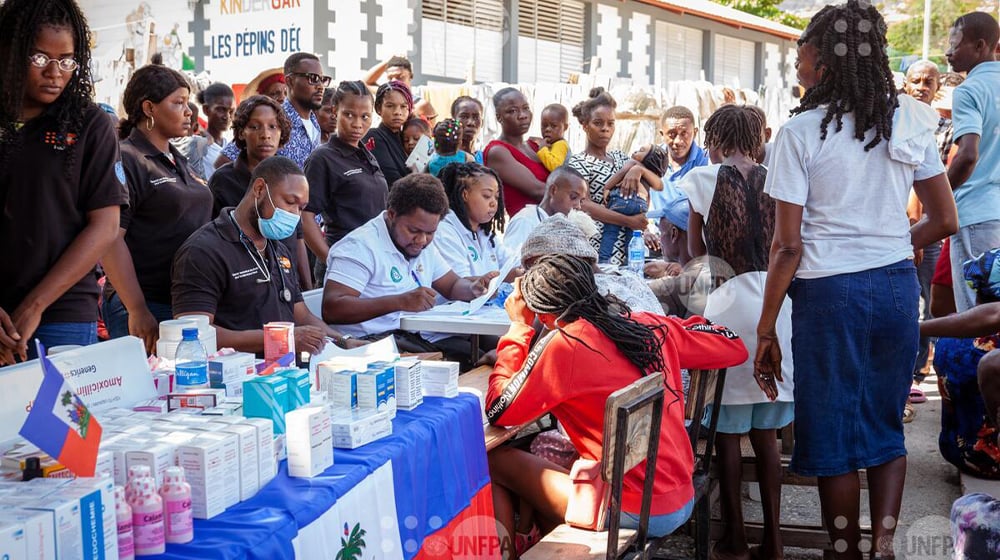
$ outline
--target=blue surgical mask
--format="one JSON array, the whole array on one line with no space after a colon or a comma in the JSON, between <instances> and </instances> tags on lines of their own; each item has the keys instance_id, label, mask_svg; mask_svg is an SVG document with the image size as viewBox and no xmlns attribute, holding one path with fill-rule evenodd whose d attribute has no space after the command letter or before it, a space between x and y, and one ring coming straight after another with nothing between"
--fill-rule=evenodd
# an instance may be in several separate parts
<instances>
[{"instance_id":1,"label":"blue surgical mask","mask_svg":"<svg viewBox=\"0 0 1000 560\"><path fill-rule=\"evenodd\" d=\"M300 220L300 215L275 207L269 191L269 187L265 184L266 192L274 210L273 216L267 220L260 215L259 209L255 204L255 209L258 215L258 224L260 232L265 238L273 240L280 240L288 238L294 234Z\"/></svg>"}]
</instances>

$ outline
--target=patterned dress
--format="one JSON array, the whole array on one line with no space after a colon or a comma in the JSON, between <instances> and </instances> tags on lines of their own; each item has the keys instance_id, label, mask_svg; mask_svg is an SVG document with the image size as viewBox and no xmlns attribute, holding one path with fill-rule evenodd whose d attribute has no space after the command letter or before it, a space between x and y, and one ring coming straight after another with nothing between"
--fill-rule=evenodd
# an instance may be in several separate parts
<instances>
[{"instance_id":1,"label":"patterned dress","mask_svg":"<svg viewBox=\"0 0 1000 560\"><path fill-rule=\"evenodd\" d=\"M595 204L603 204L603 191L608 180L626 164L629 158L625 153L617 150L607 151L607 159L598 159L583 152L574 154L568 158L565 164L580 173L588 182L590 198ZM622 266L627 262L627 240L625 236L626 232L623 227L612 251L611 264ZM597 235L590 240L596 251L600 249L600 242L604 224L597 221L598 229Z\"/></svg>"}]
</instances>

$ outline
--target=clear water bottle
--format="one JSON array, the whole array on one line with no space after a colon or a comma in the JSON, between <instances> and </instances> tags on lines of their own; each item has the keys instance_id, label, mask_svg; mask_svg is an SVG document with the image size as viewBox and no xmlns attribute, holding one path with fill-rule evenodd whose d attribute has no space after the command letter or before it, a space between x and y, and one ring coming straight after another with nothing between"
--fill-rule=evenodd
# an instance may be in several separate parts
<instances>
[{"instance_id":1,"label":"clear water bottle","mask_svg":"<svg viewBox=\"0 0 1000 560\"><path fill-rule=\"evenodd\" d=\"M634 230L628 248L628 270L642 278L644 274L645 246L642 231Z\"/></svg>"},{"instance_id":2,"label":"clear water bottle","mask_svg":"<svg viewBox=\"0 0 1000 560\"><path fill-rule=\"evenodd\" d=\"M184 328L182 332L182 340L176 349L175 364L176 384L183 388L209 387L207 368L207 354L198 337L198 328Z\"/></svg>"}]
</instances>

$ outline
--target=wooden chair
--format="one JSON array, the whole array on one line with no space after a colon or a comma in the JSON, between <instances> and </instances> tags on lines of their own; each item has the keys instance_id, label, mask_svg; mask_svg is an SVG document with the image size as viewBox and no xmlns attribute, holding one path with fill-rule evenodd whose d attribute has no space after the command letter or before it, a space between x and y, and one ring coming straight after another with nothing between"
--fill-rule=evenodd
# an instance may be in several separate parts
<instances>
[{"instance_id":1,"label":"wooden chair","mask_svg":"<svg viewBox=\"0 0 1000 560\"><path fill-rule=\"evenodd\" d=\"M689 439L696 456L693 477L696 507L692 516L692 523L698 558L707 558L709 545L711 498L714 482L709 476L713 451L714 436L718 420L718 408L714 406L708 428L702 426L705 407L713 402L720 402L725 380L726 369L714 370L690 370L691 380L688 397L685 401L685 419L690 421L688 428ZM564 524L545 537L521 557L527 560L541 560L551 558L617 558L624 547L624 552L645 557L647 552L657 550L658 540L646 544L645 529L648 523L647 491L651 494L652 474L656 469L652 459L647 464L642 510L647 514L640 517L642 532L618 529L617 524L620 514L620 501L609 509L609 531L595 532L575 529ZM655 434L636 434L629 437L628 446L632 451L620 470L615 470L612 459L618 450L613 448L617 437L609 442L607 438L618 431L618 423L627 419L615 419L615 414L620 405L613 404L615 399L620 403L629 398L640 400L635 394L627 398L623 393L630 390L637 391L636 386L649 380L651 375L613 394L608 399L605 412L605 443L603 449L605 467L612 466L608 479L614 481L617 475L619 483L623 475L644 458L643 447L655 459L658 448L658 423L654 423L657 432L651 441L646 438ZM660 403L656 418L661 417L664 398L662 376L657 374ZM703 438L708 438L705 447L699 449L697 442ZM627 433L633 433L631 424Z\"/></svg>"},{"instance_id":2,"label":"wooden chair","mask_svg":"<svg viewBox=\"0 0 1000 560\"><path fill-rule=\"evenodd\" d=\"M662 374L656 373L647 376L611 394L606 401L602 461L602 477L610 486L608 513L608 531L590 531L562 525L545 537L521 557L526 560L538 560L552 558L569 559L582 558L591 559L604 558L611 560L619 557L620 553L645 550L650 508L664 399L664 383ZM621 499L624 475L642 462L646 462L639 528L633 531L620 528Z\"/></svg>"}]
</instances>

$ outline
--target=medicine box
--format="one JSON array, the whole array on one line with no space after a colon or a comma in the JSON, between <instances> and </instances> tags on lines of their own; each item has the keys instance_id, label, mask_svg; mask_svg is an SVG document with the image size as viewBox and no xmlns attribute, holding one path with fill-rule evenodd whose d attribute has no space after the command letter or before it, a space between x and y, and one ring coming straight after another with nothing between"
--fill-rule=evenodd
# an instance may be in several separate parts
<instances>
[{"instance_id":1,"label":"medicine box","mask_svg":"<svg viewBox=\"0 0 1000 560\"><path fill-rule=\"evenodd\" d=\"M29 503L19 504L25 509L49 512L52 516L56 547L56 559L83 559L80 507L79 499L63 496L59 496L55 493L47 495L45 500L33 500Z\"/></svg>"},{"instance_id":2,"label":"medicine box","mask_svg":"<svg viewBox=\"0 0 1000 560\"><path fill-rule=\"evenodd\" d=\"M126 478L129 469L135 465L144 465L148 466L156 481L157 488L163 485L163 478L166 468L175 464L176 446L162 441L158 441L154 443L131 449L125 452L125 468Z\"/></svg>"},{"instance_id":3,"label":"medicine box","mask_svg":"<svg viewBox=\"0 0 1000 560\"><path fill-rule=\"evenodd\" d=\"M255 364L256 357L252 354L244 352L238 352L213 358L208 361L208 374L211 387L225 390L227 396L241 396L243 389L242 384L247 378L256 375Z\"/></svg>"},{"instance_id":4,"label":"medicine box","mask_svg":"<svg viewBox=\"0 0 1000 560\"><path fill-rule=\"evenodd\" d=\"M257 377L244 382L244 405L243 410L244 416L248 417L269 419L273 422L274 432L280 434L285 432L285 420L284 415L286 411L287 399L287 382L285 378L275 375L263 377Z\"/></svg>"},{"instance_id":5,"label":"medicine box","mask_svg":"<svg viewBox=\"0 0 1000 560\"><path fill-rule=\"evenodd\" d=\"M255 418L245 418L244 423L248 425L254 426L257 431L259 466L258 470L259 482L259 487L262 488L271 480L275 477L277 470L277 465L273 449L274 441L273 423L265 419Z\"/></svg>"},{"instance_id":6,"label":"medicine box","mask_svg":"<svg viewBox=\"0 0 1000 560\"><path fill-rule=\"evenodd\" d=\"M0 524L7 522L18 522L23 524L25 537L26 550L25 559L30 560L50 560L56 558L53 516L50 512L4 507L0 512ZM0 544L0 559L7 549L3 544Z\"/></svg>"},{"instance_id":7,"label":"medicine box","mask_svg":"<svg viewBox=\"0 0 1000 560\"><path fill-rule=\"evenodd\" d=\"M114 508L114 484L110 478L79 478L71 481L55 493L56 495L79 499L80 508L83 558L87 560L93 560L117 557L117 526Z\"/></svg>"},{"instance_id":8,"label":"medicine box","mask_svg":"<svg viewBox=\"0 0 1000 560\"><path fill-rule=\"evenodd\" d=\"M19 520L0 517L0 558L14 560L23 560L27 558L26 530L24 524Z\"/></svg>"},{"instance_id":9,"label":"medicine box","mask_svg":"<svg viewBox=\"0 0 1000 560\"><path fill-rule=\"evenodd\" d=\"M394 418L396 414L395 381L394 367L390 366L379 365L370 367L366 372L357 375L358 405L359 410L376 410L380 412L388 412L390 419Z\"/></svg>"},{"instance_id":10,"label":"medicine box","mask_svg":"<svg viewBox=\"0 0 1000 560\"><path fill-rule=\"evenodd\" d=\"M278 371L275 375L283 377L286 379L288 386L288 406L287 411L291 411L299 408L308 405L310 401L310 388L311 386L308 369L289 368Z\"/></svg>"},{"instance_id":11,"label":"medicine box","mask_svg":"<svg viewBox=\"0 0 1000 560\"><path fill-rule=\"evenodd\" d=\"M400 360L394 364L395 384L395 392L397 407L406 410L412 410L423 402L421 363L417 360Z\"/></svg>"},{"instance_id":12,"label":"medicine box","mask_svg":"<svg viewBox=\"0 0 1000 560\"><path fill-rule=\"evenodd\" d=\"M289 477L315 477L334 464L331 422L329 412L323 407L305 407L289 413L286 418L288 430L286 434Z\"/></svg>"},{"instance_id":13,"label":"medicine box","mask_svg":"<svg viewBox=\"0 0 1000 560\"><path fill-rule=\"evenodd\" d=\"M388 412L362 411L358 410L347 413L341 413L331 418L331 424L334 447L353 449L392 434L392 425Z\"/></svg>"},{"instance_id":14,"label":"medicine box","mask_svg":"<svg viewBox=\"0 0 1000 560\"><path fill-rule=\"evenodd\" d=\"M238 438L240 461L240 480L239 497L240 501L246 501L256 494L259 488L259 465L260 461L256 427L246 424L218 423L221 432L236 434Z\"/></svg>"},{"instance_id":15,"label":"medicine box","mask_svg":"<svg viewBox=\"0 0 1000 560\"><path fill-rule=\"evenodd\" d=\"M189 389L184 391L172 392L167 396L168 410L172 411L186 408L197 409L198 411L214 407L225 397L225 391L221 389L213 389L199 388L197 389Z\"/></svg>"},{"instance_id":16,"label":"medicine box","mask_svg":"<svg viewBox=\"0 0 1000 560\"><path fill-rule=\"evenodd\" d=\"M165 413L169 411L167 399L150 399L152 400L142 401L136 404L133 408L134 411L143 412L150 412Z\"/></svg>"},{"instance_id":17,"label":"medicine box","mask_svg":"<svg viewBox=\"0 0 1000 560\"><path fill-rule=\"evenodd\" d=\"M334 413L350 410L357 407L357 378L358 372L350 369L344 369L336 366L331 362L322 362L318 367L317 372L319 389L327 394L329 404Z\"/></svg>"},{"instance_id":18,"label":"medicine box","mask_svg":"<svg viewBox=\"0 0 1000 560\"><path fill-rule=\"evenodd\" d=\"M240 458L239 439L236 434L219 431L201 433L193 442L208 440L221 442L223 446L223 468L226 475L224 479L225 505L226 509L240 502Z\"/></svg>"},{"instance_id":19,"label":"medicine box","mask_svg":"<svg viewBox=\"0 0 1000 560\"><path fill-rule=\"evenodd\" d=\"M209 519L225 511L225 478L230 475L225 471L225 442L218 439L208 439L196 438L181 446L178 451L179 465L184 468L186 480L190 484L192 492L192 510L194 518Z\"/></svg>"}]
</instances>

